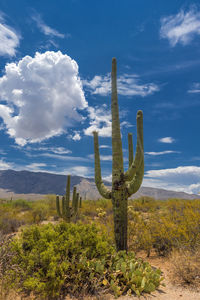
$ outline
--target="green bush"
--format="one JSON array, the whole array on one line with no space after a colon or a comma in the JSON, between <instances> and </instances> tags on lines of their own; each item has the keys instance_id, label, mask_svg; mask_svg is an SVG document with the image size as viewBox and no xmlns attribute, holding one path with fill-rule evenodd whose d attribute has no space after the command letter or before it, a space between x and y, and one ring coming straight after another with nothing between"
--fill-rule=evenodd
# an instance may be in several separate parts
<instances>
[{"instance_id":1,"label":"green bush","mask_svg":"<svg viewBox=\"0 0 200 300\"><path fill-rule=\"evenodd\" d=\"M9 268L5 270L2 276L8 287L19 289L24 292L28 293L33 292L37 299L47 299L51 297L55 297L55 299L68 293L78 296L84 293L90 293L97 292L103 289L114 292L116 297L125 294L135 293L139 295L143 292L150 292L154 290L159 286L162 279L160 270L155 270L147 263L140 260L136 259L134 253L116 252L112 242L103 231L93 224L85 225L81 223L75 224L60 223L56 225L49 224L40 226L34 225L23 230L21 236L10 244L9 248L8 263Z\"/></svg>"},{"instance_id":2,"label":"green bush","mask_svg":"<svg viewBox=\"0 0 200 300\"><path fill-rule=\"evenodd\" d=\"M21 210L22 211L31 209L31 203L26 200L22 199L19 199L11 202L11 206L15 208L20 208Z\"/></svg>"}]
</instances>

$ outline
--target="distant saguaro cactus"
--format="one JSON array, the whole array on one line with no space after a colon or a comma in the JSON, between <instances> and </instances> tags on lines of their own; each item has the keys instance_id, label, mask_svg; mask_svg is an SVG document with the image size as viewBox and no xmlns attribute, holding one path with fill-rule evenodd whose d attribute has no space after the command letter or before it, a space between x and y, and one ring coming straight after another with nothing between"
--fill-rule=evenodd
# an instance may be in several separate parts
<instances>
[{"instance_id":1,"label":"distant saguaro cactus","mask_svg":"<svg viewBox=\"0 0 200 300\"><path fill-rule=\"evenodd\" d=\"M76 216L78 212L79 193L76 192L76 187L73 188L72 207L70 207L70 179L71 179L70 175L68 175L67 180L66 191L66 195L62 197L62 209L61 211L60 204L60 200L58 194L56 197L56 206L58 215L63 218L66 222L70 222L71 218Z\"/></svg>"},{"instance_id":2,"label":"distant saguaro cactus","mask_svg":"<svg viewBox=\"0 0 200 300\"><path fill-rule=\"evenodd\" d=\"M112 58L112 74L111 74L112 90L111 103L112 119L112 192L102 182L98 139L98 133L93 131L94 139L95 165L95 182L99 192L104 198L112 200L114 219L114 227L116 247L117 251L122 250L127 250L127 235L128 219L127 215L128 197L137 192L142 183L144 172L144 161L143 138L143 114L141 110L137 112L137 139L136 154L134 159L133 149L132 134L128 133L129 155L129 169L124 173L122 145L119 116L117 89L117 74L116 59Z\"/></svg>"}]
</instances>

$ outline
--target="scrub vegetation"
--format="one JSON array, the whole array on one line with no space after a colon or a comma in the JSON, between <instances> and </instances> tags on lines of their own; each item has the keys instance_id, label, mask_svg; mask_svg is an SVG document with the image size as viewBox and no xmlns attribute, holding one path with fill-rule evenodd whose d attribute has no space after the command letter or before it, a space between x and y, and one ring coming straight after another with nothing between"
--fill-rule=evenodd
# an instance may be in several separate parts
<instances>
[{"instance_id":1,"label":"scrub vegetation","mask_svg":"<svg viewBox=\"0 0 200 300\"><path fill-rule=\"evenodd\" d=\"M126 294L138 294L151 292L162 285L163 277L160 270L153 268L140 257L155 255L164 256L174 265L173 272L175 280L183 284L189 284L193 286L199 286L200 270L199 258L200 244L200 200L190 200L170 199L166 201L161 201L146 197L128 201L128 243L129 251L116 251L114 233L114 220L112 212L112 200L84 200L78 211L76 222L67 223L58 217L56 207L56 195L48 195L45 199L35 201L17 200L9 201L1 200L0 207L0 224L1 236L0 259L0 275L2 295L6 295L9 290L14 290L24 295L34 295L35 299L64 299L65 294L70 294L80 298L87 294L100 295L110 292L116 297Z\"/></svg>"}]
</instances>

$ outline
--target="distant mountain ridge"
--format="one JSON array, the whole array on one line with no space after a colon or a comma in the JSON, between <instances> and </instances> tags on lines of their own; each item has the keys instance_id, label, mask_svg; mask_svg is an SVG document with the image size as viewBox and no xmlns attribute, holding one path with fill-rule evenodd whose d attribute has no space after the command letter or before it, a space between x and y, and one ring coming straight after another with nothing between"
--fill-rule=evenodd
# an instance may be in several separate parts
<instances>
[{"instance_id":1,"label":"distant mountain ridge","mask_svg":"<svg viewBox=\"0 0 200 300\"><path fill-rule=\"evenodd\" d=\"M10 198L10 192L17 194L44 194L42 195L51 194L56 194L63 195L65 192L67 176L50 173L42 172L20 171L8 170L0 171L0 189L8 192ZM153 197L156 199L180 198L183 199L195 199L200 198L200 195L189 194L182 192L178 192L148 187L141 187L138 192L130 198L137 198L143 196L148 196ZM101 197L96 188L95 183L93 178L86 178L79 176L71 176L71 190L75 184L78 190L84 199L97 199ZM107 185L111 185L108 182ZM1 198L1 192L0 195Z\"/></svg>"}]
</instances>

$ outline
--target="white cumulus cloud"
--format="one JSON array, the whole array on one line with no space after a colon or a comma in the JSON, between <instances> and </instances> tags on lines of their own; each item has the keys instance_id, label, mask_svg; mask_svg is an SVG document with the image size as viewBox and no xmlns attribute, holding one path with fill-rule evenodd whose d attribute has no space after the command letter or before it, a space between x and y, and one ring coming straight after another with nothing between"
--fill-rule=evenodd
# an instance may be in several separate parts
<instances>
[{"instance_id":1,"label":"white cumulus cloud","mask_svg":"<svg viewBox=\"0 0 200 300\"><path fill-rule=\"evenodd\" d=\"M151 83L141 84L139 79L137 75L132 75L124 74L120 76L119 75L117 82L118 95L129 96L139 96L144 97L152 94L160 90L159 89L158 85ZM111 81L110 74L106 74L108 75L102 76L97 75L91 80L83 80L83 85L93 94L98 94L104 96L110 94L111 90Z\"/></svg>"},{"instance_id":2,"label":"white cumulus cloud","mask_svg":"<svg viewBox=\"0 0 200 300\"><path fill-rule=\"evenodd\" d=\"M195 36L196 35L200 35L200 11L199 11L193 7L187 12L185 12L182 10L177 14L162 18L161 23L160 36L169 40L170 45L173 47L177 44L179 43L183 45L186 45L190 43Z\"/></svg>"},{"instance_id":3,"label":"white cumulus cloud","mask_svg":"<svg viewBox=\"0 0 200 300\"><path fill-rule=\"evenodd\" d=\"M19 46L20 36L20 35L16 33L14 29L9 26L5 24L3 18L1 18L0 21L0 55L2 56L6 55L11 56L15 56L16 52L16 48Z\"/></svg>"},{"instance_id":4,"label":"white cumulus cloud","mask_svg":"<svg viewBox=\"0 0 200 300\"><path fill-rule=\"evenodd\" d=\"M147 171L144 178L143 185L148 186L159 188L162 188L170 190L179 191L190 193L196 193L200 192L200 167L196 166L178 166L180 167L168 169L152 170Z\"/></svg>"},{"instance_id":5,"label":"white cumulus cloud","mask_svg":"<svg viewBox=\"0 0 200 300\"><path fill-rule=\"evenodd\" d=\"M6 125L8 134L15 139L17 144L24 145L28 142L38 142L62 133L69 127L73 126L75 122L83 120L77 110L83 109L87 107L87 103L85 99L81 81L78 75L78 65L72 58L67 55L60 52L48 51L44 53L36 53L34 57L26 56L17 63L10 63L5 66L5 75L0 78L0 100L7 101L6 105L0 104L0 116Z\"/></svg>"}]
</instances>

